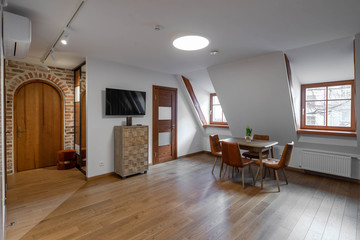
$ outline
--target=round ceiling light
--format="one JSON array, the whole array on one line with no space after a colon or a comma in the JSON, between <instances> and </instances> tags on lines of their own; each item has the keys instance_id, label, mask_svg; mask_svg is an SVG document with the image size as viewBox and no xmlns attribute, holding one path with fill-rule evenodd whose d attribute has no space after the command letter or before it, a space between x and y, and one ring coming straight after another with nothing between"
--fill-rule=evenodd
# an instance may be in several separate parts
<instances>
[{"instance_id":1,"label":"round ceiling light","mask_svg":"<svg viewBox=\"0 0 360 240\"><path fill-rule=\"evenodd\" d=\"M178 38L173 41L173 46L178 49L186 51L193 51L202 49L208 46L209 45L209 41L207 38L200 36L190 35L192 36L183 36Z\"/></svg>"}]
</instances>

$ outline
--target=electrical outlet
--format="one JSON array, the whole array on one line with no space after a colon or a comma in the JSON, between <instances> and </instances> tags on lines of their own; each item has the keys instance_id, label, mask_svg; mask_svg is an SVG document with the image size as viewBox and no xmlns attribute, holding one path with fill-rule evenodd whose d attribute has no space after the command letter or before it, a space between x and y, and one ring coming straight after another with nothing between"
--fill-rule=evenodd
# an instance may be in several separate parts
<instances>
[{"instance_id":1,"label":"electrical outlet","mask_svg":"<svg viewBox=\"0 0 360 240\"><path fill-rule=\"evenodd\" d=\"M99 164L100 167L103 167L104 166L104 162L102 161L100 161Z\"/></svg>"}]
</instances>

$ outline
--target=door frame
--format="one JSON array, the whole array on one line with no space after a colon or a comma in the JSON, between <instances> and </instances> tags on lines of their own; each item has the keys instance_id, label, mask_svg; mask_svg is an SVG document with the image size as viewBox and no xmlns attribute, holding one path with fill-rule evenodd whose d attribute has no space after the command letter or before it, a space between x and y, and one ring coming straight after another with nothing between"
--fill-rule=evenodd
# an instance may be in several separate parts
<instances>
[{"instance_id":1,"label":"door frame","mask_svg":"<svg viewBox=\"0 0 360 240\"><path fill-rule=\"evenodd\" d=\"M61 149L64 149L64 105L63 94L59 88L54 84L48 81L39 79L37 80L32 80L25 82L18 86L14 94L13 102L14 100L13 115L14 119L13 120L13 128L12 132L14 141L13 144L13 149L14 169L14 173L18 172L17 169L18 169L17 148L17 136L16 132L17 120L16 111L17 105L17 101L16 99L17 95L22 88L29 84L36 83L43 83L48 85L53 88L58 92L60 96L61 106Z\"/></svg>"},{"instance_id":2,"label":"door frame","mask_svg":"<svg viewBox=\"0 0 360 240\"><path fill-rule=\"evenodd\" d=\"M152 104L153 102L152 111L152 164L154 165L159 163L156 159L155 152L156 154L156 144L154 144L158 142L158 134L154 134L156 116L157 110L155 104L156 106L155 90L163 90L174 91L175 95L175 115L174 119L175 123L175 134L172 135L172 143L174 143L174 155L172 159L170 160L174 160L177 159L177 111L178 107L177 98L177 88L165 87L163 86L153 85L152 90Z\"/></svg>"}]
</instances>

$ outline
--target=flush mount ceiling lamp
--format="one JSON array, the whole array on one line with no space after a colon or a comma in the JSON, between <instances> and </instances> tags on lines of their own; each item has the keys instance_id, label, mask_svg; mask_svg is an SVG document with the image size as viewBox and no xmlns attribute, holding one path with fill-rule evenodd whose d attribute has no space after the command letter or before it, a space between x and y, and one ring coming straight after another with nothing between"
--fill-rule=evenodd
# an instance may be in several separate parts
<instances>
[{"instance_id":1,"label":"flush mount ceiling lamp","mask_svg":"<svg viewBox=\"0 0 360 240\"><path fill-rule=\"evenodd\" d=\"M178 38L173 41L173 46L178 49L186 51L194 51L199 50L205 48L209 45L209 41L207 38L200 36L194 35L190 35L188 36L183 36Z\"/></svg>"},{"instance_id":2,"label":"flush mount ceiling lamp","mask_svg":"<svg viewBox=\"0 0 360 240\"><path fill-rule=\"evenodd\" d=\"M65 28L62 36L61 42L63 45L67 45L69 40L70 36L69 28Z\"/></svg>"}]
</instances>

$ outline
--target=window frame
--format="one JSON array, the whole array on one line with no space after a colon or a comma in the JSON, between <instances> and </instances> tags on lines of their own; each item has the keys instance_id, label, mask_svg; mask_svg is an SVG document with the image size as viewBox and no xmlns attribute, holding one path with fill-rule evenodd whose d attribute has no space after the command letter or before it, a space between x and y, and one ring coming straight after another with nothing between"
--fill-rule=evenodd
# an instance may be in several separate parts
<instances>
[{"instance_id":1,"label":"window frame","mask_svg":"<svg viewBox=\"0 0 360 240\"><path fill-rule=\"evenodd\" d=\"M228 125L228 123L226 122L214 122L213 119L213 97L218 95L215 93L210 93L210 124L213 125ZM222 113L224 117L224 113L222 109ZM219 104L220 106L222 105L220 104Z\"/></svg>"},{"instance_id":2,"label":"window frame","mask_svg":"<svg viewBox=\"0 0 360 240\"><path fill-rule=\"evenodd\" d=\"M301 126L300 124L301 129L317 130L332 131L339 131L356 132L356 123L355 100L356 96L355 87L355 80L344 80L346 81L323 82L322 83L306 84L301 85L301 107L300 112L301 118ZM339 86L341 85L351 85L351 126L349 127L342 127L320 126L309 126L305 125L306 121L305 122L306 104L305 97L307 88L325 87L334 86ZM325 116L326 118L326 126L328 122L327 116L328 114L328 91L326 87L326 99L324 100L326 103L326 108L325 106L326 112ZM318 100L321 101L323 100Z\"/></svg>"}]
</instances>

